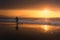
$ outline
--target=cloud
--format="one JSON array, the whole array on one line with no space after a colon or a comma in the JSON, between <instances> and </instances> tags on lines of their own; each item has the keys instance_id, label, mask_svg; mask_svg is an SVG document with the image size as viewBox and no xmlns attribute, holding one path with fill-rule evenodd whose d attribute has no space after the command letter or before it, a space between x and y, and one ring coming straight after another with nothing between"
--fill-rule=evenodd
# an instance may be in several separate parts
<instances>
[{"instance_id":1,"label":"cloud","mask_svg":"<svg viewBox=\"0 0 60 40\"><path fill-rule=\"evenodd\" d=\"M42 7L42 5L49 4L47 5L51 4L56 5L58 8L60 5L60 0L0 0L0 9L20 9L31 8L35 7L36 9L35 5L36 7L38 5Z\"/></svg>"}]
</instances>

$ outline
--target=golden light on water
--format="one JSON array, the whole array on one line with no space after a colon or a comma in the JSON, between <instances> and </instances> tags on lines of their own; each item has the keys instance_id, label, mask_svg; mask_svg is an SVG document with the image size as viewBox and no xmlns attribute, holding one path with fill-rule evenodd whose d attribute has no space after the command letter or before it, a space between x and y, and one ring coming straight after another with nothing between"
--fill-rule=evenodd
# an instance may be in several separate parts
<instances>
[{"instance_id":1,"label":"golden light on water","mask_svg":"<svg viewBox=\"0 0 60 40\"><path fill-rule=\"evenodd\" d=\"M47 25L39 25L35 24L37 25L33 24L25 24L23 25L22 25L19 27L23 26L21 27L30 28L37 29L38 31L47 32L53 31L59 29L60 29L60 27L53 26Z\"/></svg>"},{"instance_id":2,"label":"golden light on water","mask_svg":"<svg viewBox=\"0 0 60 40\"><path fill-rule=\"evenodd\" d=\"M46 24L44 27L45 31L49 30L48 29L48 26Z\"/></svg>"},{"instance_id":3,"label":"golden light on water","mask_svg":"<svg viewBox=\"0 0 60 40\"><path fill-rule=\"evenodd\" d=\"M42 32L48 32L55 31L60 29L60 26L55 27L57 26L47 25L41 25L40 28L45 31Z\"/></svg>"},{"instance_id":4,"label":"golden light on water","mask_svg":"<svg viewBox=\"0 0 60 40\"><path fill-rule=\"evenodd\" d=\"M49 31L49 26L47 25L42 25L41 27L45 32Z\"/></svg>"}]
</instances>

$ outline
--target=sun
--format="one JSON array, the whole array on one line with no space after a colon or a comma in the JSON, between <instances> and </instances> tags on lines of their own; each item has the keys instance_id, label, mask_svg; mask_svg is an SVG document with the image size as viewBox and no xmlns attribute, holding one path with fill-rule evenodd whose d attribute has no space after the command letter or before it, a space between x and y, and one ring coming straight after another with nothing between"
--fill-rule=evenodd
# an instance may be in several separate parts
<instances>
[{"instance_id":1,"label":"sun","mask_svg":"<svg viewBox=\"0 0 60 40\"><path fill-rule=\"evenodd\" d=\"M47 14L49 13L49 10L43 10L44 13Z\"/></svg>"},{"instance_id":2,"label":"sun","mask_svg":"<svg viewBox=\"0 0 60 40\"><path fill-rule=\"evenodd\" d=\"M42 16L45 18L49 18L50 14L50 10L46 9L42 10Z\"/></svg>"}]
</instances>

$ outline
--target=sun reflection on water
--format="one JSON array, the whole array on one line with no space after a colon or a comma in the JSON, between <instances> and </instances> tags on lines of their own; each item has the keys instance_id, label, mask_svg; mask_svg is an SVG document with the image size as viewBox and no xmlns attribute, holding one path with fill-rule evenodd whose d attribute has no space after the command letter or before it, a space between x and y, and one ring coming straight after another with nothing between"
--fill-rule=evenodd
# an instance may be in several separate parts
<instances>
[{"instance_id":1,"label":"sun reflection on water","mask_svg":"<svg viewBox=\"0 0 60 40\"><path fill-rule=\"evenodd\" d=\"M47 25L42 25L41 27L45 32L49 31L49 28L51 28Z\"/></svg>"},{"instance_id":2,"label":"sun reflection on water","mask_svg":"<svg viewBox=\"0 0 60 40\"><path fill-rule=\"evenodd\" d=\"M50 25L39 25L35 24L37 25L33 24L24 24L19 26L25 28L29 29L29 28L34 30L35 28L37 31L46 32L52 32L53 30L53 32L60 29L60 26L56 26Z\"/></svg>"},{"instance_id":3,"label":"sun reflection on water","mask_svg":"<svg viewBox=\"0 0 60 40\"><path fill-rule=\"evenodd\" d=\"M48 26L46 24L44 27L45 31L49 30L48 29Z\"/></svg>"}]
</instances>

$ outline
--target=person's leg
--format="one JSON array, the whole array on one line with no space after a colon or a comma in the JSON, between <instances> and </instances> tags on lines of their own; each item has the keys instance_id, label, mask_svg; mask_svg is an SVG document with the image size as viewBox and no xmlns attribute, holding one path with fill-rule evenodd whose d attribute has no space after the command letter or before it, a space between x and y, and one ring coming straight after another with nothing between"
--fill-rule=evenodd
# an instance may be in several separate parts
<instances>
[{"instance_id":1,"label":"person's leg","mask_svg":"<svg viewBox=\"0 0 60 40\"><path fill-rule=\"evenodd\" d=\"M16 23L16 32L18 29L18 23Z\"/></svg>"}]
</instances>

